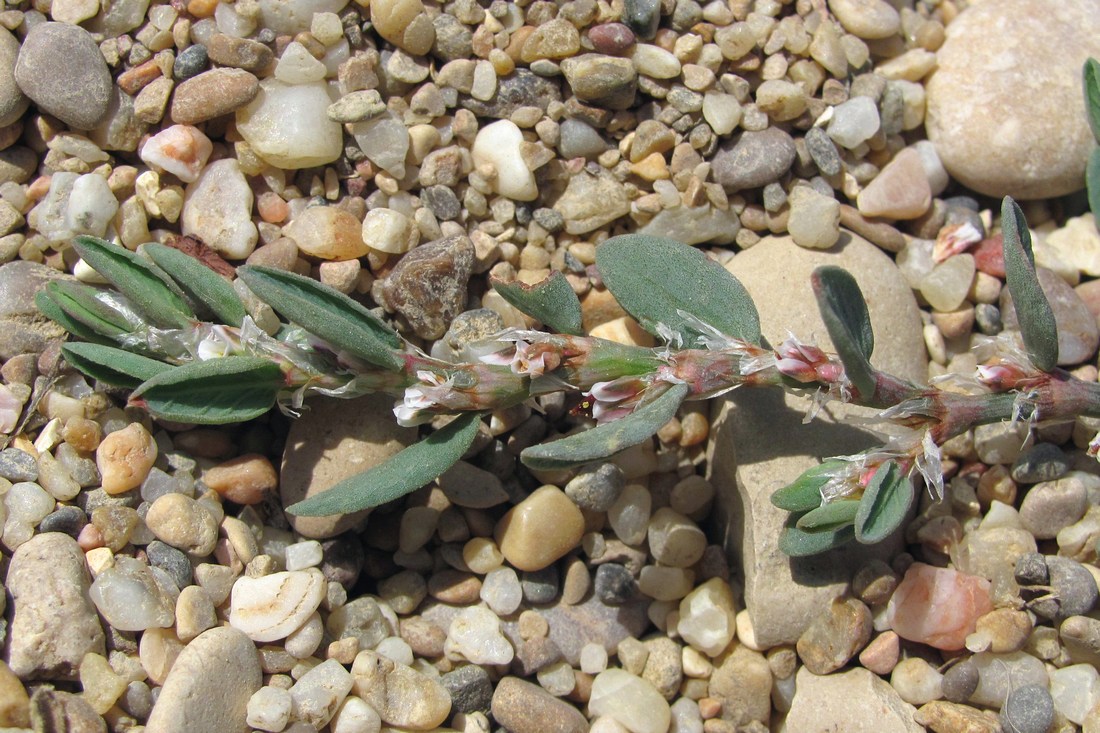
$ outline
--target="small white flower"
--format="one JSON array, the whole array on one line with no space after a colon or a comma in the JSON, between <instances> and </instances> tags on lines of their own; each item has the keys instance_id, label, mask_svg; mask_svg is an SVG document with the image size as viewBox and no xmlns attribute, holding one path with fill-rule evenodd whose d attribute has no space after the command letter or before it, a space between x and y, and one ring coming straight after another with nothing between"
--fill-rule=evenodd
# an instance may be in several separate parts
<instances>
[{"instance_id":1,"label":"small white flower","mask_svg":"<svg viewBox=\"0 0 1100 733\"><path fill-rule=\"evenodd\" d=\"M210 329L210 333L199 342L196 349L196 355L199 360L204 361L212 359L223 358L234 353L239 345L238 339L229 331L227 326L221 325L215 325Z\"/></svg>"},{"instance_id":2,"label":"small white flower","mask_svg":"<svg viewBox=\"0 0 1100 733\"><path fill-rule=\"evenodd\" d=\"M409 386L405 390L402 401L395 406L393 412L399 424L405 427L410 427L430 421L433 416L432 409L439 405L440 400L451 387L451 380L433 372L424 370L416 372L420 383Z\"/></svg>"}]
</instances>

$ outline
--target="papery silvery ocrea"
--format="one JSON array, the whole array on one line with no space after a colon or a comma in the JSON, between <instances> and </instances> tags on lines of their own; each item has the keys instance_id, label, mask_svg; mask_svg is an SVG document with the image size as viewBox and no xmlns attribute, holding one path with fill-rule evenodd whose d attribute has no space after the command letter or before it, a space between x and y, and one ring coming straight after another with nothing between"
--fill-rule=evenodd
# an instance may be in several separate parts
<instances>
[{"instance_id":1,"label":"papery silvery ocrea","mask_svg":"<svg viewBox=\"0 0 1100 733\"><path fill-rule=\"evenodd\" d=\"M240 344L239 338L232 332L228 326L220 325L213 325L206 336L199 341L196 348L196 358L203 361L225 357L235 353Z\"/></svg>"}]
</instances>

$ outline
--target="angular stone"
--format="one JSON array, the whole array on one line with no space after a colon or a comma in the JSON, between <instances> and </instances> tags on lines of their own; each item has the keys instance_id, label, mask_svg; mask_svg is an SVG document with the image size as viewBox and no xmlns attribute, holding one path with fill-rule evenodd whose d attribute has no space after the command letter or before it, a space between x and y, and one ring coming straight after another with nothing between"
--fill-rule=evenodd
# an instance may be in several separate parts
<instances>
[{"instance_id":1,"label":"angular stone","mask_svg":"<svg viewBox=\"0 0 1100 733\"><path fill-rule=\"evenodd\" d=\"M598 176L593 176L587 172L571 177L563 194L555 203L553 208L564 217L566 231L571 234L585 234L604 226L629 213L630 203L625 187L608 172L602 170Z\"/></svg>"},{"instance_id":2,"label":"angular stone","mask_svg":"<svg viewBox=\"0 0 1100 733\"><path fill-rule=\"evenodd\" d=\"M387 307L403 316L419 337L427 339L437 339L443 336L452 319L466 308L467 286L474 263L474 247L466 235L455 235L421 245L405 255L382 284L382 297Z\"/></svg>"},{"instance_id":3,"label":"angular stone","mask_svg":"<svg viewBox=\"0 0 1100 733\"><path fill-rule=\"evenodd\" d=\"M915 708L904 701L888 683L866 669L856 668L845 672L822 676L815 675L806 668L801 668L796 675L795 684L797 691L787 717L787 730L811 733L839 730L854 733L920 733L925 729L913 721Z\"/></svg>"},{"instance_id":4,"label":"angular stone","mask_svg":"<svg viewBox=\"0 0 1100 733\"><path fill-rule=\"evenodd\" d=\"M905 149L898 153L857 197L857 206L861 214L868 217L884 217L894 219L914 219L926 212L931 204L931 190L920 155L915 149Z\"/></svg>"}]
</instances>

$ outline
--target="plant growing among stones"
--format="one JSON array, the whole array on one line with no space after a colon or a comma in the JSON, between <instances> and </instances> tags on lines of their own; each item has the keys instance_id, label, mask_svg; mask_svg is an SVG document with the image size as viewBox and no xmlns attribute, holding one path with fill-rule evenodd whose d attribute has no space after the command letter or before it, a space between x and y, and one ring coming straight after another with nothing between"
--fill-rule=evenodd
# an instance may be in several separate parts
<instances>
[{"instance_id":1,"label":"plant growing among stones","mask_svg":"<svg viewBox=\"0 0 1100 733\"><path fill-rule=\"evenodd\" d=\"M136 253L93 237L77 237L73 246L115 289L99 288L77 282L53 282L38 294L38 308L81 340L62 347L68 361L94 379L133 390L129 401L161 419L215 425L255 418L275 406L294 413L310 393L352 398L375 391L394 395L396 420L410 426L454 415L447 424L384 463L286 509L297 516L346 513L388 502L427 484L460 459L473 442L482 416L558 390L583 394L597 426L523 450L521 460L533 469L563 469L604 458L653 436L687 400L707 399L738 387L770 386L815 393L816 407L834 399L879 409L887 439L879 449L826 460L774 494L773 503L791 514L780 544L789 555L815 554L850 541L875 544L903 523L915 499L914 477L921 476L934 496L943 497L940 444L975 425L1005 420L1039 421L1100 414L1100 385L1081 381L1056 367L1057 335L1053 313L1037 281L1028 230L1019 206L1006 197L1002 210L1005 269L1019 318L1022 346L1003 336L982 346L981 364L965 393L912 383L875 369L869 361L875 346L866 304L852 275L834 266L816 269L811 284L836 354L790 337L774 348L762 338L756 308L740 282L700 252L677 242L634 234L612 238L597 248L596 266L604 283L623 308L663 344L657 348L630 346L582 335L580 302L560 272L535 286L495 283L504 299L555 332L510 329L468 346L454 363L426 356L361 304L309 278L269 268L245 265L234 285L183 252L161 244L144 244Z\"/></svg>"}]
</instances>

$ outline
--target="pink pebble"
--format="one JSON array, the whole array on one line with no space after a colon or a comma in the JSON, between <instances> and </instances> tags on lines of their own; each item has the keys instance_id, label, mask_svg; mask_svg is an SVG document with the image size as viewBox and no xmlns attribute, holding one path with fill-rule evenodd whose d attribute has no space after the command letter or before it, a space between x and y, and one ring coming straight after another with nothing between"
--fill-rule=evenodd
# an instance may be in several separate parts
<instances>
[{"instance_id":1,"label":"pink pebble","mask_svg":"<svg viewBox=\"0 0 1100 733\"><path fill-rule=\"evenodd\" d=\"M972 252L975 258L975 264L978 270L994 277L1004 278L1005 274L1003 254L1003 239L999 233L978 243Z\"/></svg>"},{"instance_id":2,"label":"pink pebble","mask_svg":"<svg viewBox=\"0 0 1100 733\"><path fill-rule=\"evenodd\" d=\"M958 650L964 647L966 637L975 631L977 619L994 608L989 596L990 582L983 578L915 562L908 570L889 601L886 618L892 629L901 637L908 640L923 643L942 650Z\"/></svg>"},{"instance_id":3,"label":"pink pebble","mask_svg":"<svg viewBox=\"0 0 1100 733\"><path fill-rule=\"evenodd\" d=\"M621 23L614 22L597 25L589 29L588 34L595 50L599 53L613 55L620 55L633 45L635 41L635 35L627 26Z\"/></svg>"},{"instance_id":4,"label":"pink pebble","mask_svg":"<svg viewBox=\"0 0 1100 733\"><path fill-rule=\"evenodd\" d=\"M187 125L174 125L165 129L148 139L141 148L139 156L149 166L172 174L185 183L191 183L197 179L213 150L212 142L200 129Z\"/></svg>"}]
</instances>

